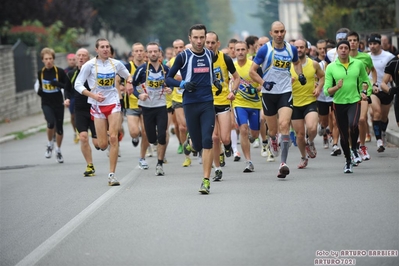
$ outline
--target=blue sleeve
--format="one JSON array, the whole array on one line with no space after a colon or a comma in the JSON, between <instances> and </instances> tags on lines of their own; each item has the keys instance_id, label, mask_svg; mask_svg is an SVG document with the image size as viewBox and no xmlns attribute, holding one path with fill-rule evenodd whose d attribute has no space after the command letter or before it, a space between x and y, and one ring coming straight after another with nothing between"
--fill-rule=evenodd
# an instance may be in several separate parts
<instances>
[{"instance_id":1,"label":"blue sleeve","mask_svg":"<svg viewBox=\"0 0 399 266\"><path fill-rule=\"evenodd\" d=\"M180 81L179 81L175 79L174 78L177 73L181 68L183 65L183 58L182 53L181 53L177 55L174 63L172 67L170 68L166 77L166 84L170 87L180 87Z\"/></svg>"},{"instance_id":2,"label":"blue sleeve","mask_svg":"<svg viewBox=\"0 0 399 266\"><path fill-rule=\"evenodd\" d=\"M258 65L262 65L265 60L266 55L268 51L268 49L267 45L263 45L258 51L256 54L255 59L254 57L253 62L257 64Z\"/></svg>"},{"instance_id":3,"label":"blue sleeve","mask_svg":"<svg viewBox=\"0 0 399 266\"><path fill-rule=\"evenodd\" d=\"M297 48L294 46L290 44L291 46L292 51L293 53L293 57L292 62L297 62L299 60L298 55Z\"/></svg>"}]
</instances>

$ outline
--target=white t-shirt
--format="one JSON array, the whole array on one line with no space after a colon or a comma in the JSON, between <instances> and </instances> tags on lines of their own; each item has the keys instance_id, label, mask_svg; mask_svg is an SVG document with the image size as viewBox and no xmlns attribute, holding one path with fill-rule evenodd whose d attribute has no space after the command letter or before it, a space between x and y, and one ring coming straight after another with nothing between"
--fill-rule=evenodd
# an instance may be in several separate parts
<instances>
[{"instance_id":1,"label":"white t-shirt","mask_svg":"<svg viewBox=\"0 0 399 266\"><path fill-rule=\"evenodd\" d=\"M387 64L393 57L394 59L394 55L381 49L381 53L378 55L373 55L371 52L370 55L373 62L374 68L376 69L377 75L377 82L379 86L379 90L382 91L382 90L380 87L380 85L382 81L384 75L384 71ZM372 78L371 73L369 76L371 80ZM386 84L388 85L389 88L390 86L390 84Z\"/></svg>"},{"instance_id":2,"label":"white t-shirt","mask_svg":"<svg viewBox=\"0 0 399 266\"><path fill-rule=\"evenodd\" d=\"M115 81L116 75L118 75L125 79L129 78L130 74L125 66L118 60L110 58L104 61L97 58L93 58L87 62L83 65L79 74L76 79L75 84L75 89L81 94L85 88L84 84L87 79L87 81L92 93L98 94L97 93L101 92L105 99L104 101L100 103L93 99L88 96L88 103L94 105L103 106L115 104L120 102L119 97L118 91L115 86Z\"/></svg>"}]
</instances>

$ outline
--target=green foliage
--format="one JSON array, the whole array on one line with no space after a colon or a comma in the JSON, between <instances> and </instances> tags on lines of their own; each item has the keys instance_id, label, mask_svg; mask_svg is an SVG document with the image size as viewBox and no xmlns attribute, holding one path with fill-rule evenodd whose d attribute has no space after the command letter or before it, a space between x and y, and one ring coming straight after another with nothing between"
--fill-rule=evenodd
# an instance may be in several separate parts
<instances>
[{"instance_id":1,"label":"green foliage","mask_svg":"<svg viewBox=\"0 0 399 266\"><path fill-rule=\"evenodd\" d=\"M37 44L37 37L35 33L29 32L22 32L18 33L11 33L7 35L7 44L11 44L12 45L16 43L19 39L28 46L36 46Z\"/></svg>"},{"instance_id":2,"label":"green foliage","mask_svg":"<svg viewBox=\"0 0 399 266\"><path fill-rule=\"evenodd\" d=\"M360 1L352 0L337 0L333 1L329 0L304 0L304 4L310 19L310 23L314 25L314 31L310 35L319 39L324 38L328 38L335 39L335 33L339 28L344 27L354 30L360 33L365 32L387 30L395 27L395 3L391 0L364 0Z\"/></svg>"}]
</instances>

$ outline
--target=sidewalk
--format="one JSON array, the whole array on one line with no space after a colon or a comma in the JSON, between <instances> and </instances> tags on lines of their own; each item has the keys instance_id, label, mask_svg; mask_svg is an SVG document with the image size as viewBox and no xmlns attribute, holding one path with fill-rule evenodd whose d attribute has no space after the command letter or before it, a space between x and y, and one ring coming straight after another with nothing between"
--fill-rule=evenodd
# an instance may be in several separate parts
<instances>
[{"instance_id":1,"label":"sidewalk","mask_svg":"<svg viewBox=\"0 0 399 266\"><path fill-rule=\"evenodd\" d=\"M15 120L8 123L4 122L0 124L0 144L9 141L17 139L20 134L24 135L28 135L33 134L41 130L45 130L47 126L44 116L42 112L40 113L26 117ZM70 122L70 113L68 109L65 109L64 120L64 125Z\"/></svg>"},{"instance_id":2,"label":"sidewalk","mask_svg":"<svg viewBox=\"0 0 399 266\"><path fill-rule=\"evenodd\" d=\"M42 113L34 115L6 123L0 123L0 144L9 141L17 139L18 133L22 133L23 135L27 135L35 133L46 128L46 122ZM399 128L396 123L396 119L394 113L393 107L392 105L389 115L389 122L387 130L387 141L399 147ZM65 109L64 124L70 123L70 115L69 110ZM372 133L372 127L371 130Z\"/></svg>"}]
</instances>

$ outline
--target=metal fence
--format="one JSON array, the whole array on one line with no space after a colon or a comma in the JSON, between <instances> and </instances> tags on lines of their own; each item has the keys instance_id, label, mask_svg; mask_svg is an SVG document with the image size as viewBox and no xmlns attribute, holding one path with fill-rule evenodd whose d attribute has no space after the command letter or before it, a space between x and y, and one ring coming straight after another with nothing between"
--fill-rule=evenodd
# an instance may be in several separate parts
<instances>
[{"instance_id":1,"label":"metal fence","mask_svg":"<svg viewBox=\"0 0 399 266\"><path fill-rule=\"evenodd\" d=\"M22 92L28 90L32 90L34 83L37 66L35 66L35 59L34 61L35 54L33 50L34 48L29 47L20 40L18 40L12 48L14 57L15 78L16 86L16 92Z\"/></svg>"}]
</instances>

